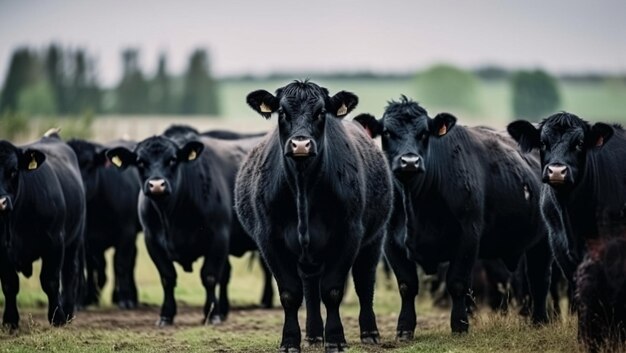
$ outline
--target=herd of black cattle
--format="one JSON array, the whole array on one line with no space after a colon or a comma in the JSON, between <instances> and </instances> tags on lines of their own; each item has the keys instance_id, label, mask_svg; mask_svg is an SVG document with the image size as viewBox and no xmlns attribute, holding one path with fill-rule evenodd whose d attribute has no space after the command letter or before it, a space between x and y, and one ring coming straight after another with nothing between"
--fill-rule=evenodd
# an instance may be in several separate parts
<instances>
[{"instance_id":1,"label":"herd of black cattle","mask_svg":"<svg viewBox=\"0 0 626 353\"><path fill-rule=\"evenodd\" d=\"M347 347L339 311L350 269L360 304L359 323L362 343L380 342L373 305L376 268L382 253L395 274L402 302L397 325L397 340L412 340L416 326L415 298L418 293L417 263L428 274L437 273L442 263L448 263L445 284L452 301L450 329L454 332L468 331L472 272L478 260L496 259L508 271L522 272L524 285L530 298L532 322L540 324L550 321L546 304L552 273L563 273L572 292L570 309L579 315L579 337L590 351L607 342L621 342L626 336L626 133L619 125L590 124L568 112L555 113L537 125L519 120L508 125L508 133L485 127L461 127L454 116L443 112L431 118L423 107L405 97L389 103L381 119L363 113L350 121L342 120L357 106L358 96L344 90L330 97L328 90L308 81L296 81L278 89L274 95L262 89L248 94L247 103L263 117L277 116L278 126L268 134L242 134L219 130L201 133L187 126L173 126L160 135L139 142L115 141L105 145L80 140L62 141L55 130L33 143L20 147L0 140L0 279L5 298L3 324L16 329L19 319L15 297L19 289L18 272L30 277L34 260L42 258L40 282L48 298L48 319L52 325L62 325L72 318L76 307L97 303L106 279L104 250L115 247L113 301L126 310L138 305L134 276L137 233L143 229L147 250L159 273L165 295L157 325L172 325L176 312L174 293L177 278L174 261L190 272L194 261L202 257L201 281L206 290L205 323L224 321L230 309L227 290L231 271L228 258L259 249L266 273L262 305L272 306L272 274L276 280L285 317L280 352L299 352L302 338L297 312L304 300L306 307L306 342L324 345L327 352L343 351ZM327 314L325 325L320 312L323 301ZM381 137L382 151L373 139Z\"/></svg>"}]
</instances>

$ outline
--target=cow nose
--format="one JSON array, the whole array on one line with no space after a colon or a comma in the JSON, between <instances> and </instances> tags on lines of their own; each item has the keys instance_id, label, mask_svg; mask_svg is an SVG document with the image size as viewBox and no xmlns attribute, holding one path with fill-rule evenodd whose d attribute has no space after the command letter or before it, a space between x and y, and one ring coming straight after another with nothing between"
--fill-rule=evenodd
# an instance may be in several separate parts
<instances>
[{"instance_id":1,"label":"cow nose","mask_svg":"<svg viewBox=\"0 0 626 353\"><path fill-rule=\"evenodd\" d=\"M419 168L421 161L421 157L416 155L405 155L400 158L400 167L404 170L416 170Z\"/></svg>"},{"instance_id":2,"label":"cow nose","mask_svg":"<svg viewBox=\"0 0 626 353\"><path fill-rule=\"evenodd\" d=\"M8 199L7 197L3 197L1 198L0 199L0 211L4 211L7 210L9 203L8 204Z\"/></svg>"},{"instance_id":3,"label":"cow nose","mask_svg":"<svg viewBox=\"0 0 626 353\"><path fill-rule=\"evenodd\" d=\"M562 183L564 182L568 172L568 168L566 166L562 165L548 165L547 168L548 178L549 182Z\"/></svg>"},{"instance_id":4,"label":"cow nose","mask_svg":"<svg viewBox=\"0 0 626 353\"><path fill-rule=\"evenodd\" d=\"M154 180L149 180L148 183L149 189L152 194L160 194L164 193L166 189L166 185L165 180L161 179L152 179Z\"/></svg>"},{"instance_id":5,"label":"cow nose","mask_svg":"<svg viewBox=\"0 0 626 353\"><path fill-rule=\"evenodd\" d=\"M292 152L294 156L307 156L310 154L311 148L311 141L310 139L302 138L293 138L295 139L291 139L290 144L292 151Z\"/></svg>"}]
</instances>

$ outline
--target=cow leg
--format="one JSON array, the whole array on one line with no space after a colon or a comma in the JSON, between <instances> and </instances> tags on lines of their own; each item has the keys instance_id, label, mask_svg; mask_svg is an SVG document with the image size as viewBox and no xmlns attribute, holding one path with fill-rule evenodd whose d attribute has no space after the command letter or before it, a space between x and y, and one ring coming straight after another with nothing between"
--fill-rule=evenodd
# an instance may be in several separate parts
<instances>
[{"instance_id":1,"label":"cow leg","mask_svg":"<svg viewBox=\"0 0 626 353\"><path fill-rule=\"evenodd\" d=\"M376 278L376 270L381 257L383 236L381 233L378 238L361 249L352 267L352 273L356 292L359 299L360 308L359 321L361 342L368 344L378 344L380 340L380 335L377 327L375 314L373 308L373 301Z\"/></svg>"},{"instance_id":2,"label":"cow leg","mask_svg":"<svg viewBox=\"0 0 626 353\"><path fill-rule=\"evenodd\" d=\"M222 275L225 265L228 261L228 251L229 231L225 229L217 233L212 243L209 247L209 250L205 256L203 265L201 271L201 280L206 292L206 299L204 307L204 323L217 324L221 323L225 318L222 314L216 300L215 292L215 288Z\"/></svg>"},{"instance_id":3,"label":"cow leg","mask_svg":"<svg viewBox=\"0 0 626 353\"><path fill-rule=\"evenodd\" d=\"M390 235L385 242L385 255L396 277L401 298L401 309L398 319L396 337L397 341L408 341L413 339L416 326L416 318L415 299L419 291L419 284L416 264L408 259L405 249L398 245Z\"/></svg>"},{"instance_id":4,"label":"cow leg","mask_svg":"<svg viewBox=\"0 0 626 353\"><path fill-rule=\"evenodd\" d=\"M274 293L272 280L273 278L272 274L265 262L263 258L259 255L259 259L264 275L264 286L263 293L261 301L261 308L272 308L274 299Z\"/></svg>"},{"instance_id":5,"label":"cow leg","mask_svg":"<svg viewBox=\"0 0 626 353\"><path fill-rule=\"evenodd\" d=\"M282 335L279 352L286 353L300 353L301 335L300 326L298 320L298 310L302 303L303 297L303 285L297 269L297 260L282 242L275 242L271 244L262 244L260 248L263 258L277 281L280 301L284 311L284 321Z\"/></svg>"},{"instance_id":6,"label":"cow leg","mask_svg":"<svg viewBox=\"0 0 626 353\"><path fill-rule=\"evenodd\" d=\"M159 326L168 326L173 325L174 318L177 310L174 295L174 289L176 286L177 276L176 271L172 262L168 257L166 253L148 232L146 230L146 246L149 254L159 273L164 293L164 298L159 319L156 324Z\"/></svg>"},{"instance_id":7,"label":"cow leg","mask_svg":"<svg viewBox=\"0 0 626 353\"><path fill-rule=\"evenodd\" d=\"M97 281L96 296L96 303L98 303L100 294L106 283L107 282L106 267L105 248L97 248L93 254ZM117 294L114 287L113 296L113 302L116 303L117 301Z\"/></svg>"},{"instance_id":8,"label":"cow leg","mask_svg":"<svg viewBox=\"0 0 626 353\"><path fill-rule=\"evenodd\" d=\"M74 316L74 311L76 307L76 300L79 288L78 286L80 282L79 276L83 276L80 267L81 261L80 259L82 243L82 239L75 239L74 242L65 249L62 272L62 302L64 312L68 320L72 320Z\"/></svg>"},{"instance_id":9,"label":"cow leg","mask_svg":"<svg viewBox=\"0 0 626 353\"><path fill-rule=\"evenodd\" d=\"M324 340L324 326L321 314L320 280L320 274L308 275L302 273L300 274L303 279L303 284L306 309L306 333L305 340L309 346L315 346L323 344Z\"/></svg>"},{"instance_id":10,"label":"cow leg","mask_svg":"<svg viewBox=\"0 0 626 353\"><path fill-rule=\"evenodd\" d=\"M224 318L227 318L230 310L230 307L228 295L228 286L231 276L231 265L229 261L227 261L222 272L221 279L219 285L220 294L219 295L219 311Z\"/></svg>"},{"instance_id":11,"label":"cow leg","mask_svg":"<svg viewBox=\"0 0 626 353\"><path fill-rule=\"evenodd\" d=\"M64 250L62 244L53 244L42 257L42 266L40 276L40 282L43 290L46 294L48 298L48 320L52 325L57 326L63 325L67 322L67 318L63 309L60 292L60 277L64 254Z\"/></svg>"},{"instance_id":12,"label":"cow leg","mask_svg":"<svg viewBox=\"0 0 626 353\"><path fill-rule=\"evenodd\" d=\"M448 292L452 298L451 327L453 333L464 333L468 331L469 323L466 298L470 295L471 277L478 253L479 237L481 233L480 228L475 222L468 222L463 228L463 232L460 237L460 241L456 250L456 254L450 263L446 278L446 284ZM476 217L476 219L482 219L482 217Z\"/></svg>"},{"instance_id":13,"label":"cow leg","mask_svg":"<svg viewBox=\"0 0 626 353\"><path fill-rule=\"evenodd\" d=\"M339 352L344 351L347 346L344 331L339 312L339 308L343 298L346 281L350 270L357 254L351 254L347 248L337 250L337 254L341 254L328 261L326 265L326 270L321 279L321 297L326 309L327 315L325 329L325 348L326 352Z\"/></svg>"},{"instance_id":14,"label":"cow leg","mask_svg":"<svg viewBox=\"0 0 626 353\"><path fill-rule=\"evenodd\" d=\"M96 265L96 261L93 246L86 246L86 265L87 273L86 294L83 301L83 306L96 305L99 303L99 293L97 281Z\"/></svg>"},{"instance_id":15,"label":"cow leg","mask_svg":"<svg viewBox=\"0 0 626 353\"><path fill-rule=\"evenodd\" d=\"M137 292L134 279L134 273L135 261L137 252L135 240L133 234L125 234L120 237L124 241L115 249L114 260L114 266L116 289L118 295L117 302L119 308L124 309L133 309L137 307Z\"/></svg>"},{"instance_id":16,"label":"cow leg","mask_svg":"<svg viewBox=\"0 0 626 353\"><path fill-rule=\"evenodd\" d=\"M7 259L2 255L0 255L0 281L5 299L4 302L3 325L11 329L17 329L19 322L19 315L16 302L16 298L19 291L19 278L17 273Z\"/></svg>"},{"instance_id":17,"label":"cow leg","mask_svg":"<svg viewBox=\"0 0 626 353\"><path fill-rule=\"evenodd\" d=\"M527 276L533 305L532 314L532 320L534 324L541 324L549 322L547 313L546 302L550 285L551 274L552 254L547 240L540 242L531 248L527 250L526 254L527 264Z\"/></svg>"}]
</instances>

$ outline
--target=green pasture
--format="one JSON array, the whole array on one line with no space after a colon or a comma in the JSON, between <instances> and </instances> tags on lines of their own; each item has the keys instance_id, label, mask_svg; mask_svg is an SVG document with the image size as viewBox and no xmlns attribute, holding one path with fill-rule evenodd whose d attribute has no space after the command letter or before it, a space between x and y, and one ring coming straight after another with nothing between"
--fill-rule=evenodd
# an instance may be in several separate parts
<instances>
[{"instance_id":1,"label":"green pasture","mask_svg":"<svg viewBox=\"0 0 626 353\"><path fill-rule=\"evenodd\" d=\"M110 303L111 280L105 288L101 307L77 313L74 322L63 328L51 328L45 320L46 298L40 288L38 277L40 262L36 263L34 274L29 280L21 276L18 300L22 325L18 332L0 331L0 352L231 352L275 352L279 344L282 321L282 309L267 310L251 309L261 299L262 275L257 262L246 257L239 259L231 258L234 267L230 290L230 297L235 308L226 322L218 326L204 326L200 325L204 291L199 279L200 260L195 263L193 273L186 273L178 266L178 283L176 294L179 310L175 327L162 329L154 327L162 297L162 292L157 272L147 253L140 236L137 265L135 270L142 308L136 312L118 311ZM472 321L470 333L465 335L452 335L449 330L449 314L447 310L433 308L428 294L421 294L418 300L418 327L415 340L410 343L398 343L394 341L396 321L400 303L395 283L386 279L381 272L378 278L375 300L375 308L383 341L380 346L364 346L358 343L358 301L350 286L341 310L345 329L351 352L561 352L573 353L581 351L576 342L575 320L569 316L544 327L535 328L514 313L504 316L482 309ZM107 252L109 277L112 278L111 255L111 251ZM303 352L323 352L321 348L306 348ZM303 329L305 313L302 309L300 322Z\"/></svg>"}]
</instances>

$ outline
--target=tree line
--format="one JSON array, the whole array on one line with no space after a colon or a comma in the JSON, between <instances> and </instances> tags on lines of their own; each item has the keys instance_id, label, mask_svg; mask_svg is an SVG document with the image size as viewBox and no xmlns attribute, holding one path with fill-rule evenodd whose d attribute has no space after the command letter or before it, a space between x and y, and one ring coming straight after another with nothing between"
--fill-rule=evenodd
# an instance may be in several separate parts
<instances>
[{"instance_id":1,"label":"tree line","mask_svg":"<svg viewBox=\"0 0 626 353\"><path fill-rule=\"evenodd\" d=\"M13 52L0 96L0 113L17 113L29 116L38 115L56 115L73 116L102 113L137 114L219 115L217 84L211 73L210 58L209 53L203 49L197 49L191 53L187 69L182 77L174 77L168 71L166 54L159 54L157 71L153 74L148 74L143 71L139 63L140 52L136 49L127 49L122 52L123 75L118 84L111 91L104 90L98 81L96 59L84 49L64 48L57 44L52 44L42 52L28 47L20 47Z\"/></svg>"}]
</instances>

